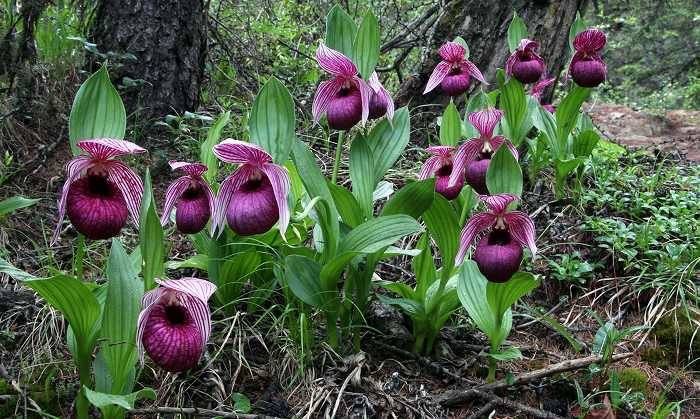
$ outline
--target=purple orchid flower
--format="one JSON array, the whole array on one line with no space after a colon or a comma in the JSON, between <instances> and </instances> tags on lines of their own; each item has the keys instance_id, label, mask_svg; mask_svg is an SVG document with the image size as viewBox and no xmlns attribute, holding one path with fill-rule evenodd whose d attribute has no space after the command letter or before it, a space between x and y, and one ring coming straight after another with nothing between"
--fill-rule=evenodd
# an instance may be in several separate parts
<instances>
[{"instance_id":1,"label":"purple orchid flower","mask_svg":"<svg viewBox=\"0 0 700 419\"><path fill-rule=\"evenodd\" d=\"M170 184L167 190L163 212L161 219L161 224L166 226L173 208L176 208L175 225L182 234L194 234L203 230L214 211L214 195L209 185L201 175L207 170L206 165L199 163L193 163L174 161L169 161L172 170L181 170L186 174L178 178Z\"/></svg>"},{"instance_id":2,"label":"purple orchid flower","mask_svg":"<svg viewBox=\"0 0 700 419\"><path fill-rule=\"evenodd\" d=\"M212 226L213 233L223 226L224 218L234 232L243 236L263 233L267 231L278 221L279 230L283 237L290 220L290 212L287 200L290 188L290 180L286 169L273 163L270 155L257 145L231 139L226 139L214 147L213 152L222 161L239 165L237 169L222 182L216 201Z\"/></svg>"},{"instance_id":3,"label":"purple orchid flower","mask_svg":"<svg viewBox=\"0 0 700 419\"><path fill-rule=\"evenodd\" d=\"M545 77L533 85L530 90L529 94L539 102L543 107L545 109L551 113L555 113L555 108L553 105L544 103L541 97L545 89L555 82L555 78L549 78Z\"/></svg>"},{"instance_id":4,"label":"purple orchid flower","mask_svg":"<svg viewBox=\"0 0 700 419\"><path fill-rule=\"evenodd\" d=\"M505 67L506 73L524 84L536 82L542 75L545 70L545 62L537 52L539 48L539 43L528 39L522 39L518 47L507 59Z\"/></svg>"},{"instance_id":5,"label":"purple orchid flower","mask_svg":"<svg viewBox=\"0 0 700 419\"><path fill-rule=\"evenodd\" d=\"M453 170L453 160L455 147L449 146L431 146L425 150L432 155L425 162L419 174L419 179L423 180L433 176L436 178L435 185L435 191L439 193L449 200L453 200L459 195L464 185L464 175L460 176L457 181L452 187L448 186L450 177Z\"/></svg>"},{"instance_id":6,"label":"purple orchid flower","mask_svg":"<svg viewBox=\"0 0 700 419\"><path fill-rule=\"evenodd\" d=\"M457 96L467 91L470 84L470 75L485 84L488 84L482 74L474 63L465 58L466 50L463 46L455 42L447 42L440 47L438 52L442 59L436 66L431 75L425 88L424 94L429 92L439 85L445 93L451 96Z\"/></svg>"},{"instance_id":7,"label":"purple orchid flower","mask_svg":"<svg viewBox=\"0 0 700 419\"><path fill-rule=\"evenodd\" d=\"M181 372L195 367L204 351L211 332L211 320L208 300L216 290L216 286L208 281L195 278L181 278L183 279L158 281L159 287L145 293L142 299L142 307L137 324L137 342L140 359L143 364L145 352L160 367L170 372Z\"/></svg>"},{"instance_id":8,"label":"purple orchid flower","mask_svg":"<svg viewBox=\"0 0 700 419\"><path fill-rule=\"evenodd\" d=\"M114 158L126 155L143 153L147 151L130 141L103 138L79 141L77 146L88 154L74 157L66 166L67 178L63 186L58 204L59 219L51 241L52 245L57 242L61 229L62 222L66 214L76 230L91 239L97 240L117 236L124 226L129 214L134 224L138 226L140 206L143 190L142 180L126 164Z\"/></svg>"},{"instance_id":9,"label":"purple orchid flower","mask_svg":"<svg viewBox=\"0 0 700 419\"><path fill-rule=\"evenodd\" d=\"M466 182L479 194L487 194L486 179L486 173L490 163L491 156L504 144L508 147L514 157L518 160L518 153L512 143L502 136L494 136L493 132L502 117L503 111L491 108L486 110L470 113L468 118L471 123L480 133L480 137L471 139L459 146L453 160L453 166L448 185L450 187L458 184L463 176Z\"/></svg>"},{"instance_id":10,"label":"purple orchid flower","mask_svg":"<svg viewBox=\"0 0 700 419\"><path fill-rule=\"evenodd\" d=\"M369 85L373 91L369 103L369 110L368 119L378 119L386 114L387 118L392 121L394 113L394 103L392 98L388 92L381 83L376 72L373 72L368 81Z\"/></svg>"},{"instance_id":11,"label":"purple orchid flower","mask_svg":"<svg viewBox=\"0 0 700 419\"><path fill-rule=\"evenodd\" d=\"M569 68L569 72L574 82L583 87L595 87L605 81L607 73L607 68L600 55L600 51L603 49L606 43L606 36L602 31L592 28L579 33L574 39L573 46L576 51L572 58Z\"/></svg>"},{"instance_id":12,"label":"purple orchid flower","mask_svg":"<svg viewBox=\"0 0 700 419\"><path fill-rule=\"evenodd\" d=\"M460 235L460 245L456 259L458 264L462 263L469 248L481 233L486 233L476 242L473 258L482 274L491 282L505 282L511 278L514 273L518 271L523 256L522 247L528 247L534 257L537 250L535 242L535 232L534 223L528 215L519 211L507 211L509 204L519 199L516 195L500 194L491 196L481 195L480 199L486 204L487 211L475 214L467 222Z\"/></svg>"},{"instance_id":13,"label":"purple orchid flower","mask_svg":"<svg viewBox=\"0 0 700 419\"><path fill-rule=\"evenodd\" d=\"M339 130L349 130L361 120L363 124L367 121L369 114L369 105L373 90L366 82L359 77L357 67L347 56L326 46L322 43L316 51L316 56L319 66L331 75L333 79L322 82L317 89L312 108L313 119L316 123L325 112L330 127Z\"/></svg>"}]
</instances>

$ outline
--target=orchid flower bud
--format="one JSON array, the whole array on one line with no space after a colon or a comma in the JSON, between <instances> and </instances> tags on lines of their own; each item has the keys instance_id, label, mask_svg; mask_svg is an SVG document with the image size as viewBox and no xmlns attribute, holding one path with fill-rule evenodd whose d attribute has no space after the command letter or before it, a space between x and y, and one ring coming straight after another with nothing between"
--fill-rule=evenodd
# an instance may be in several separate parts
<instances>
[{"instance_id":1,"label":"orchid flower bud","mask_svg":"<svg viewBox=\"0 0 700 419\"><path fill-rule=\"evenodd\" d=\"M206 166L200 163L192 163L169 161L172 170L181 170L187 175L177 178L167 189L163 213L161 219L161 224L166 225L174 207L176 210L175 223L179 232L186 234L194 234L203 230L214 211L214 195L209 185L201 175L207 170Z\"/></svg>"},{"instance_id":2,"label":"orchid flower bud","mask_svg":"<svg viewBox=\"0 0 700 419\"><path fill-rule=\"evenodd\" d=\"M524 84L536 82L541 77L545 70L545 62L537 52L539 45L537 42L527 39L522 39L518 47L507 59L505 69L507 74L513 77Z\"/></svg>"},{"instance_id":3,"label":"orchid flower bud","mask_svg":"<svg viewBox=\"0 0 700 419\"><path fill-rule=\"evenodd\" d=\"M435 185L435 191L439 193L449 200L455 199L461 191L464 185L464 176L461 176L454 185L449 186L449 180L453 170L453 156L455 151L455 147L447 146L434 146L426 148L426 151L433 155L425 161L418 178L422 180L433 176L436 178Z\"/></svg>"},{"instance_id":4,"label":"orchid flower bud","mask_svg":"<svg viewBox=\"0 0 700 419\"><path fill-rule=\"evenodd\" d=\"M482 74L474 63L465 58L466 50L463 46L455 42L447 42L441 46L438 52L442 59L436 66L431 75L424 90L424 94L429 92L439 85L440 85L443 91L450 96L457 96L467 91L471 82L470 77L473 77L485 84L488 84Z\"/></svg>"},{"instance_id":5,"label":"orchid flower bud","mask_svg":"<svg viewBox=\"0 0 700 419\"><path fill-rule=\"evenodd\" d=\"M603 49L606 43L606 37L604 33L597 29L591 28L580 33L574 38L573 45L576 51L571 61L569 68L569 72L572 78L579 86L586 87L596 87L606 80L607 68L600 55L601 50Z\"/></svg>"}]
</instances>

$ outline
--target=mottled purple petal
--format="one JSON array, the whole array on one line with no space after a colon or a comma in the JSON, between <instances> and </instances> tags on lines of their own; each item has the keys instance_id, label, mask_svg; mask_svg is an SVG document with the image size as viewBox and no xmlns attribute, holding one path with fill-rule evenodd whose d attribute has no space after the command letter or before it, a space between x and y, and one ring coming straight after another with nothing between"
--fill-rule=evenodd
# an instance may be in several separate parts
<instances>
[{"instance_id":1,"label":"mottled purple petal","mask_svg":"<svg viewBox=\"0 0 700 419\"><path fill-rule=\"evenodd\" d=\"M275 198L279 211L279 226L280 234L284 237L290 218L290 211L288 203L288 198L290 187L290 180L286 168L273 164L266 164L261 169L267 176L272 186Z\"/></svg>"},{"instance_id":2,"label":"mottled purple petal","mask_svg":"<svg viewBox=\"0 0 700 419\"><path fill-rule=\"evenodd\" d=\"M106 167L108 172L108 177L119 189L123 196L132 220L136 226L139 226L139 221L141 201L143 194L143 184L141 178L130 168L125 164L119 161L107 161Z\"/></svg>"},{"instance_id":3,"label":"mottled purple petal","mask_svg":"<svg viewBox=\"0 0 700 419\"><path fill-rule=\"evenodd\" d=\"M82 149L95 159L103 160L124 155L144 153L147 150L131 142L119 139L105 138L78 141L77 146Z\"/></svg>"},{"instance_id":4,"label":"mottled purple petal","mask_svg":"<svg viewBox=\"0 0 700 419\"><path fill-rule=\"evenodd\" d=\"M178 178L169 185L166 191L165 198L161 220L161 225L165 225L169 222L170 215L177 201L188 188L193 179L189 176L183 176Z\"/></svg>"},{"instance_id":5,"label":"mottled purple petal","mask_svg":"<svg viewBox=\"0 0 700 419\"><path fill-rule=\"evenodd\" d=\"M461 264L467 252L475 237L481 232L491 227L496 222L496 215L486 212L484 213L478 213L473 215L467 222L460 235L460 243L458 252L456 256L456 264Z\"/></svg>"},{"instance_id":6,"label":"mottled purple petal","mask_svg":"<svg viewBox=\"0 0 700 419\"><path fill-rule=\"evenodd\" d=\"M61 229L62 222L65 216L68 193L70 189L70 185L81 176L84 171L93 165L93 161L87 156L77 156L68 162L66 166L67 178L62 188L60 197L58 201L58 210L59 212L58 221L51 240L51 245L55 244L58 240Z\"/></svg>"},{"instance_id":7,"label":"mottled purple petal","mask_svg":"<svg viewBox=\"0 0 700 419\"><path fill-rule=\"evenodd\" d=\"M207 172L207 166L201 163L193 163L176 161L170 160L169 164L172 170L181 170L188 175L194 177L201 177L203 173Z\"/></svg>"},{"instance_id":8,"label":"mottled purple petal","mask_svg":"<svg viewBox=\"0 0 700 419\"><path fill-rule=\"evenodd\" d=\"M480 195L480 199L485 203L491 213L498 215L503 213L512 202L519 200L518 196L511 194L498 194L496 195Z\"/></svg>"},{"instance_id":9,"label":"mottled purple petal","mask_svg":"<svg viewBox=\"0 0 700 419\"><path fill-rule=\"evenodd\" d=\"M350 78L358 74L358 71L354 63L346 56L342 53L326 46L322 42L316 52L316 58L320 67L332 75Z\"/></svg>"},{"instance_id":10,"label":"mottled purple petal","mask_svg":"<svg viewBox=\"0 0 700 419\"><path fill-rule=\"evenodd\" d=\"M444 61L442 61L437 64L430 77L427 83L423 94L430 92L438 86L448 74L451 68L451 63Z\"/></svg>"},{"instance_id":11,"label":"mottled purple petal","mask_svg":"<svg viewBox=\"0 0 700 419\"><path fill-rule=\"evenodd\" d=\"M447 42L440 47L438 51L439 54L443 60L452 63L458 63L465 59L466 49L458 43L454 42Z\"/></svg>"},{"instance_id":12,"label":"mottled purple petal","mask_svg":"<svg viewBox=\"0 0 700 419\"><path fill-rule=\"evenodd\" d=\"M272 162L271 156L258 145L242 141L230 139L227 139L214 146L213 153L221 160L228 163L241 164L249 164L255 166L261 166L266 163Z\"/></svg>"},{"instance_id":13,"label":"mottled purple petal","mask_svg":"<svg viewBox=\"0 0 700 419\"><path fill-rule=\"evenodd\" d=\"M459 146L453 158L453 168L449 180L448 187L451 187L457 184L464 174L465 168L471 161L475 160L481 150L483 143L480 139L472 139Z\"/></svg>"},{"instance_id":14,"label":"mottled purple petal","mask_svg":"<svg viewBox=\"0 0 700 419\"><path fill-rule=\"evenodd\" d=\"M549 86L555 82L555 78L547 78L545 77L533 85L530 91L530 95L538 99L539 99L544 90Z\"/></svg>"},{"instance_id":15,"label":"mottled purple petal","mask_svg":"<svg viewBox=\"0 0 700 419\"><path fill-rule=\"evenodd\" d=\"M494 108L490 108L485 110L470 113L468 118L471 123L479 132L483 138L491 139L495 128L501 119L503 115L502 111Z\"/></svg>"},{"instance_id":16,"label":"mottled purple petal","mask_svg":"<svg viewBox=\"0 0 700 419\"><path fill-rule=\"evenodd\" d=\"M478 80L487 86L489 84L485 79L483 75L480 71L475 64L470 61L465 59L460 65L463 71L465 71Z\"/></svg>"},{"instance_id":17,"label":"mottled purple petal","mask_svg":"<svg viewBox=\"0 0 700 419\"><path fill-rule=\"evenodd\" d=\"M593 28L589 28L576 35L573 42L574 49L579 52L594 53L602 50L606 43L606 35L601 30Z\"/></svg>"},{"instance_id":18,"label":"mottled purple petal","mask_svg":"<svg viewBox=\"0 0 700 419\"><path fill-rule=\"evenodd\" d=\"M330 102L338 93L342 89L343 81L339 79L335 78L320 83L314 97L312 108L313 121L316 123L326 111Z\"/></svg>"},{"instance_id":19,"label":"mottled purple petal","mask_svg":"<svg viewBox=\"0 0 700 419\"><path fill-rule=\"evenodd\" d=\"M520 243L521 245L529 248L534 257L537 250L535 239L535 228L532 219L525 213L518 211L514 211L504 214L504 218L508 226L508 229L514 239Z\"/></svg>"}]
</instances>

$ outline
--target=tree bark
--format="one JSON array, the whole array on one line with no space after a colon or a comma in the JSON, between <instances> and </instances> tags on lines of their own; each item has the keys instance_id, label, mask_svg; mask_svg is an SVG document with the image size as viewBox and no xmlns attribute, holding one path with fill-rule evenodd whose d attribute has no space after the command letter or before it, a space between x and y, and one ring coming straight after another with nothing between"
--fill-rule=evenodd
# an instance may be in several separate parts
<instances>
[{"instance_id":1,"label":"tree bark","mask_svg":"<svg viewBox=\"0 0 700 419\"><path fill-rule=\"evenodd\" d=\"M412 107L431 104L438 106L428 108L437 112L449 99L439 87L426 95L422 94L429 77L440 58L437 51L442 44L459 36L465 39L470 49L470 60L474 62L491 84L495 84L496 68L503 68L509 53L507 42L507 30L515 9L528 27L529 36L540 43L540 52L547 64L548 71L554 76L559 75L570 57L568 42L569 29L576 16L576 12L584 8L588 0L572 0L552 1L546 0L501 2L473 0L451 2L443 10L428 48L427 58L420 65L417 73L406 79L399 89L396 100L399 105L408 104ZM479 83L473 79L471 90L477 88Z\"/></svg>"},{"instance_id":2,"label":"tree bark","mask_svg":"<svg viewBox=\"0 0 700 419\"><path fill-rule=\"evenodd\" d=\"M97 10L92 31L92 39L102 53L133 54L137 59L119 59L119 55L113 55L120 62L110 70L115 81L122 84L129 78L141 82L137 89L128 89L124 96L127 112L138 111L138 119L152 119L175 113L195 110L199 103L199 90L203 77L207 40L207 12L203 0L161 0L157 1L127 0L116 1L102 0Z\"/></svg>"}]
</instances>

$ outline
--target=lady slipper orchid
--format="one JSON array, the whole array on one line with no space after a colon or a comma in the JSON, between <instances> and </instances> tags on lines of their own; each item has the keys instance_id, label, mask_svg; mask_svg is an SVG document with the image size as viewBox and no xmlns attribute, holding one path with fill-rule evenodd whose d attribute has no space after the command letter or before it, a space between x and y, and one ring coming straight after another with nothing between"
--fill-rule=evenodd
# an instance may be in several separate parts
<instances>
[{"instance_id":1,"label":"lady slipper orchid","mask_svg":"<svg viewBox=\"0 0 700 419\"><path fill-rule=\"evenodd\" d=\"M423 180L433 176L436 178L435 185L435 191L439 193L449 200L455 199L461 191L464 185L464 175L460 176L457 181L452 187L448 186L449 180L453 170L453 156L455 151L455 147L449 146L433 146L426 149L428 153L433 154L425 162L419 174L419 179Z\"/></svg>"},{"instance_id":2,"label":"lady slipper orchid","mask_svg":"<svg viewBox=\"0 0 700 419\"><path fill-rule=\"evenodd\" d=\"M551 113L555 113L555 108L553 105L544 103L541 97L545 89L555 82L555 78L549 78L545 77L544 79L540 80L531 87L529 94L539 102L542 106L546 110Z\"/></svg>"},{"instance_id":3,"label":"lady slipper orchid","mask_svg":"<svg viewBox=\"0 0 700 419\"><path fill-rule=\"evenodd\" d=\"M129 141L105 138L79 141L77 146L88 154L75 157L66 166L67 178L63 186L58 204L59 218L51 243L55 243L60 233L62 221L66 214L76 230L90 239L105 239L118 235L130 214L133 222L138 225L141 198L143 194L143 185L141 179L126 164L114 158L126 155L144 153L146 150Z\"/></svg>"},{"instance_id":4,"label":"lady slipper orchid","mask_svg":"<svg viewBox=\"0 0 700 419\"><path fill-rule=\"evenodd\" d=\"M472 257L481 272L491 282L507 282L518 269L523 257L522 247L528 247L534 256L536 251L534 223L527 214L519 211L507 211L509 204L519 199L516 195L500 194L491 196L480 195L480 199L485 203L488 211L475 214L468 221L460 235L460 246L457 255L457 264L462 263L469 247L477 240L477 236L481 236L476 244Z\"/></svg>"},{"instance_id":5,"label":"lady slipper orchid","mask_svg":"<svg viewBox=\"0 0 700 419\"><path fill-rule=\"evenodd\" d=\"M289 223L290 215L287 199L290 187L290 182L287 170L283 167L272 163L272 157L259 146L237 140L227 139L215 146L213 152L222 161L239 165L237 169L223 181L216 200L212 230L213 232L223 225L224 218L233 231L242 236L265 233L278 221L279 230L283 237Z\"/></svg>"},{"instance_id":6,"label":"lady slipper orchid","mask_svg":"<svg viewBox=\"0 0 700 419\"><path fill-rule=\"evenodd\" d=\"M451 96L457 96L467 91L470 84L470 76L475 78L485 84L488 84L482 74L474 63L465 58L466 50L463 46L455 42L447 42L440 47L438 52L442 59L436 66L431 75L424 90L424 94L429 92L439 85L445 93Z\"/></svg>"},{"instance_id":7,"label":"lady slipper orchid","mask_svg":"<svg viewBox=\"0 0 700 419\"><path fill-rule=\"evenodd\" d=\"M518 47L507 59L505 67L506 73L524 84L536 82L541 77L545 70L545 62L537 52L539 46L538 42L527 39L522 39Z\"/></svg>"},{"instance_id":8,"label":"lady slipper orchid","mask_svg":"<svg viewBox=\"0 0 700 419\"><path fill-rule=\"evenodd\" d=\"M208 281L195 278L181 278L183 279L158 281L159 287L145 293L142 299L142 307L137 324L137 344L142 364L144 360L144 351L159 366L169 372L181 372L195 367L204 351L211 332L211 321L208 300L216 290L216 286Z\"/></svg>"},{"instance_id":9,"label":"lady slipper orchid","mask_svg":"<svg viewBox=\"0 0 700 419\"><path fill-rule=\"evenodd\" d=\"M339 130L349 130L361 120L363 124L367 121L369 114L369 105L373 90L366 82L359 77L357 67L349 58L340 52L321 44L316 52L317 61L320 67L331 75L333 79L322 82L317 89L312 108L313 119L316 123L325 112L330 127Z\"/></svg>"},{"instance_id":10,"label":"lady slipper orchid","mask_svg":"<svg viewBox=\"0 0 700 419\"><path fill-rule=\"evenodd\" d=\"M592 27L576 35L573 42L573 46L576 51L572 58L569 68L569 72L572 78L579 86L586 87L595 87L605 81L607 73L607 68L600 55L600 52L604 47L606 43L606 35L601 31Z\"/></svg>"},{"instance_id":11,"label":"lady slipper orchid","mask_svg":"<svg viewBox=\"0 0 700 419\"><path fill-rule=\"evenodd\" d=\"M477 138L473 138L459 146L453 160L453 166L448 185L450 187L459 184L463 175L466 182L479 194L487 194L486 175L492 155L504 144L508 147L514 157L518 160L518 153L512 143L502 136L494 136L493 131L504 113L497 109L488 109L481 111L470 113L468 119L481 135Z\"/></svg>"},{"instance_id":12,"label":"lady slipper orchid","mask_svg":"<svg viewBox=\"0 0 700 419\"><path fill-rule=\"evenodd\" d=\"M371 98L369 102L369 110L368 119L378 119L386 114L388 119L392 120L394 112L394 103L389 93L380 82L376 72L373 72L369 79L368 83L372 90Z\"/></svg>"},{"instance_id":13,"label":"lady slipper orchid","mask_svg":"<svg viewBox=\"0 0 700 419\"><path fill-rule=\"evenodd\" d=\"M163 213L161 217L161 224L166 225L174 208L176 208L175 224L179 232L186 234L194 234L203 230L214 211L214 198L211 188L201 175L208 169L204 164L170 161L170 165L173 170L181 170L186 174L178 178L167 189Z\"/></svg>"}]
</instances>

